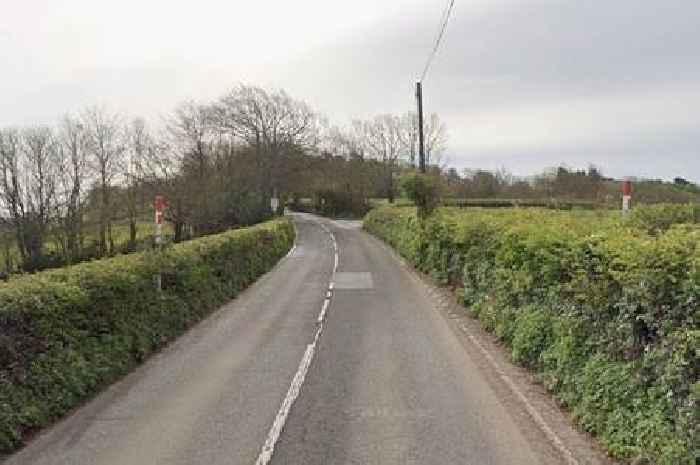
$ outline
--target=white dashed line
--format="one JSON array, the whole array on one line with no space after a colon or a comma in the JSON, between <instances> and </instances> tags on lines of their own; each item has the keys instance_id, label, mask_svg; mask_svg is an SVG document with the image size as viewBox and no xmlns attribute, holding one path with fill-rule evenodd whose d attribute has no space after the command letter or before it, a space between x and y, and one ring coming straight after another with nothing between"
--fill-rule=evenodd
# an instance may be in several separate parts
<instances>
[{"instance_id":1,"label":"white dashed line","mask_svg":"<svg viewBox=\"0 0 700 465\"><path fill-rule=\"evenodd\" d=\"M330 300L328 298L324 300L324 303L321 312L318 317L317 321L320 325L324 322L326 313L330 304Z\"/></svg>"},{"instance_id":2,"label":"white dashed line","mask_svg":"<svg viewBox=\"0 0 700 465\"><path fill-rule=\"evenodd\" d=\"M267 465L270 461L273 455L275 446L284 427L291 408L298 396L315 354L317 344L323 330L323 326L332 296L332 292L334 285L332 275L322 307L321 311L317 319L318 327L312 343L308 345L287 393L277 414L260 453L254 465ZM339 262L338 246L334 235L325 225L320 224L321 228L329 235L332 241L335 252L335 259L333 273L335 275ZM289 256L296 247L296 238L295 244L287 256Z\"/></svg>"}]
</instances>

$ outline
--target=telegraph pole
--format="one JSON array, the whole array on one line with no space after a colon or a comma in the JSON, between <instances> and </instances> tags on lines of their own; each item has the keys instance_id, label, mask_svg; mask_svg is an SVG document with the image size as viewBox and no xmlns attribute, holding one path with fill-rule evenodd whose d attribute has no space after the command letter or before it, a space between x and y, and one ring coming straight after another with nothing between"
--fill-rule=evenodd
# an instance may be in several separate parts
<instances>
[{"instance_id":1,"label":"telegraph pole","mask_svg":"<svg viewBox=\"0 0 700 465\"><path fill-rule=\"evenodd\" d=\"M418 112L418 121L419 143L419 165L421 174L426 172L425 148L424 141L423 107L422 82L418 81L416 84L416 93Z\"/></svg>"}]
</instances>

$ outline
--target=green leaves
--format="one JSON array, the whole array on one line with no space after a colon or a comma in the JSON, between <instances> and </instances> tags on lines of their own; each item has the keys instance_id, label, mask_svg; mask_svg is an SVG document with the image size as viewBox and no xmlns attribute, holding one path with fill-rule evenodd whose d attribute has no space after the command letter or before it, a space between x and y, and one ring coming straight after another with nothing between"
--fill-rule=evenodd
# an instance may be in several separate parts
<instances>
[{"instance_id":1,"label":"green leaves","mask_svg":"<svg viewBox=\"0 0 700 465\"><path fill-rule=\"evenodd\" d=\"M124 374L133 366L238 293L273 266L290 248L294 239L294 229L287 220L278 220L245 229L236 230L175 245L162 254L148 253L127 255L19 278L0 288L0 452L8 452L19 446L26 432L45 425L63 414L82 400ZM163 291L156 290L153 277L160 269L163 273Z\"/></svg>"},{"instance_id":2,"label":"green leaves","mask_svg":"<svg viewBox=\"0 0 700 465\"><path fill-rule=\"evenodd\" d=\"M538 372L541 380L569 406L582 426L598 435L613 456L624 458L647 454L658 465L693 465L698 431L698 379L700 375L700 342L697 335L700 324L700 229L696 224L696 206L636 208L635 213L623 221L618 212L582 211L570 212L530 209L438 209L424 222L422 247L418 247L417 210L410 208L378 208L366 215L365 228L392 245L419 269L452 286L459 286L464 302L485 327L511 347L513 359Z\"/></svg>"}]
</instances>

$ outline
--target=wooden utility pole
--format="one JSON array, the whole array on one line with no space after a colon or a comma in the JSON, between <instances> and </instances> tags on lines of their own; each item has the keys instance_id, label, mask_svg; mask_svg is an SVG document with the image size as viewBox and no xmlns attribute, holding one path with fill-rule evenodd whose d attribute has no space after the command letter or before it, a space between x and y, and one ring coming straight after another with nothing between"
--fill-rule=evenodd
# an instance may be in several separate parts
<instances>
[{"instance_id":1,"label":"wooden utility pole","mask_svg":"<svg viewBox=\"0 0 700 465\"><path fill-rule=\"evenodd\" d=\"M422 83L423 82L419 81L416 84L416 93L418 112L419 153L419 165L421 174L426 172L425 148L424 141L423 107Z\"/></svg>"}]
</instances>

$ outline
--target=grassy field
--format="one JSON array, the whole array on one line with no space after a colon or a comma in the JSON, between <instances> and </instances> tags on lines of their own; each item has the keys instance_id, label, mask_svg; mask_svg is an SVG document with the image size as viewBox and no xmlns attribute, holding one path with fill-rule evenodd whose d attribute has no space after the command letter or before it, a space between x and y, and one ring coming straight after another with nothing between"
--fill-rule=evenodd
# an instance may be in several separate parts
<instances>
[{"instance_id":1,"label":"grassy field","mask_svg":"<svg viewBox=\"0 0 700 465\"><path fill-rule=\"evenodd\" d=\"M579 209L589 210L599 208L609 208L609 206L600 205L589 201L579 201L548 199L509 199L489 198L485 199L471 198L443 198L440 203L444 206L449 206L465 208L510 208L514 207L531 208L542 208L568 210ZM403 197L396 198L393 205L398 207L415 206L412 201ZM390 205L386 198L374 198L370 200L370 204L373 208Z\"/></svg>"},{"instance_id":2,"label":"grassy field","mask_svg":"<svg viewBox=\"0 0 700 465\"><path fill-rule=\"evenodd\" d=\"M21 263L21 258L16 245L16 240L11 232L6 232L0 235L0 271L18 272L18 268ZM151 241L154 234L155 227L152 221L142 220L137 222L137 232L136 241L139 245L138 249L143 250ZM125 222L121 222L113 224L112 236L117 250L126 250L130 237L130 231L129 224ZM97 244L98 232L97 228L91 227L87 227L84 245L85 249L89 250L95 248ZM44 252L48 254L56 252L61 252L61 246L59 241L55 235L49 235L44 245ZM166 242L173 237L174 233L172 225L166 222L163 226L163 232ZM13 265L8 269L8 263Z\"/></svg>"}]
</instances>

